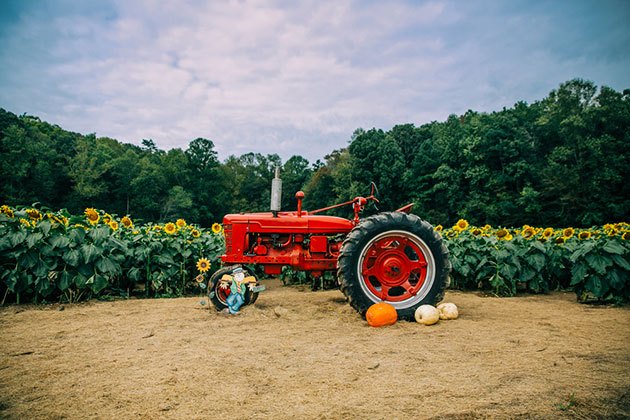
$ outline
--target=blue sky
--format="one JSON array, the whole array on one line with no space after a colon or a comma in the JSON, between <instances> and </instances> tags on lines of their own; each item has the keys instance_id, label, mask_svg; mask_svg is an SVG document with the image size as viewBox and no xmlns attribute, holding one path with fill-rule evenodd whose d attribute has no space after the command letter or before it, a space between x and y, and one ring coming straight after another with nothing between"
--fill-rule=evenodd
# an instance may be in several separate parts
<instances>
[{"instance_id":1,"label":"blue sky","mask_svg":"<svg viewBox=\"0 0 630 420\"><path fill-rule=\"evenodd\" d=\"M471 110L490 112L512 106L516 101L539 101L562 82L578 77L620 90L630 87L630 1L463 1L206 1L106 0L92 1L0 0L0 106L17 114L28 113L72 131L111 137L134 144L151 137L161 149L185 148L194 137L213 139L221 159L246 152L277 153L285 160L295 153L313 161L346 144L357 127L388 129L399 123L422 124Z\"/></svg>"}]
</instances>

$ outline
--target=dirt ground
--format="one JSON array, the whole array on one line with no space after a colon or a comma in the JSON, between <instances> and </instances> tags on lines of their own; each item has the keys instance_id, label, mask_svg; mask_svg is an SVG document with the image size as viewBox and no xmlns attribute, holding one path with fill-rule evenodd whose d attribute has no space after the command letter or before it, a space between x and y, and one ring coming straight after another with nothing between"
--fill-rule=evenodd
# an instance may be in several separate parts
<instances>
[{"instance_id":1,"label":"dirt ground","mask_svg":"<svg viewBox=\"0 0 630 420\"><path fill-rule=\"evenodd\" d=\"M311 292L270 280L254 306L246 307L239 316L226 317L200 304L200 298L91 302L76 305L16 306L0 309L0 418L388 418L630 418L630 309L606 306L588 306L575 303L575 295L567 293L511 298L485 297L474 293L448 292L445 299L459 306L461 318L429 327L404 321L382 329L370 328L346 302L340 291Z\"/></svg>"}]
</instances>

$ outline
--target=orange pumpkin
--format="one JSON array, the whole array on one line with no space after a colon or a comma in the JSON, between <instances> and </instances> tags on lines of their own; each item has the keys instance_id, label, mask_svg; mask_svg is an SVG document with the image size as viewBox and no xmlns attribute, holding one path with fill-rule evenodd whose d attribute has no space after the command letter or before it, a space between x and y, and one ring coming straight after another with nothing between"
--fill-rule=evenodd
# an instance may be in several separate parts
<instances>
[{"instance_id":1,"label":"orange pumpkin","mask_svg":"<svg viewBox=\"0 0 630 420\"><path fill-rule=\"evenodd\" d=\"M391 305L385 302L381 302L370 306L366 313L366 319L369 325L373 327L379 327L391 325L395 324L397 321L397 312L395 308Z\"/></svg>"}]
</instances>

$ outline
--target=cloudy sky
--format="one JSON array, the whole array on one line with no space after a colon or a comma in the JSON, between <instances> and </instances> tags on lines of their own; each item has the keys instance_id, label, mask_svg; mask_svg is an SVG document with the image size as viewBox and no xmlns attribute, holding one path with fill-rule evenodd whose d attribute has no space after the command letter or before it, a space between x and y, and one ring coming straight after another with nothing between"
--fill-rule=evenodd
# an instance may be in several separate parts
<instances>
[{"instance_id":1,"label":"cloudy sky","mask_svg":"<svg viewBox=\"0 0 630 420\"><path fill-rule=\"evenodd\" d=\"M541 99L562 82L577 77L622 90L630 86L630 1L533 1L504 0L488 1L280 1L38 0L0 0L0 107L17 114L28 113L72 131L91 133L137 144L150 137L161 149L186 148L189 141L199 136L213 140L221 158L247 152L278 153L284 160L297 153L313 161L346 144L357 127L388 129L399 123L421 124L470 110L483 111L499 110L521 100L530 102Z\"/></svg>"}]
</instances>

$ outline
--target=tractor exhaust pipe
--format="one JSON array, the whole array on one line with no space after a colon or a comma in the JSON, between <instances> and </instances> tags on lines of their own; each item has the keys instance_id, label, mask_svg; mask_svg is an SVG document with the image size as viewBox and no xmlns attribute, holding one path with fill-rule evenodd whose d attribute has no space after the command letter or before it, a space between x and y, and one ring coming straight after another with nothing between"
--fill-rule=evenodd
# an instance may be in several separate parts
<instances>
[{"instance_id":1,"label":"tractor exhaust pipe","mask_svg":"<svg viewBox=\"0 0 630 420\"><path fill-rule=\"evenodd\" d=\"M271 211L276 218L278 213L281 209L282 187L282 181L280 178L280 168L278 165L275 169L275 176L272 181L271 194L271 203L270 207Z\"/></svg>"}]
</instances>

